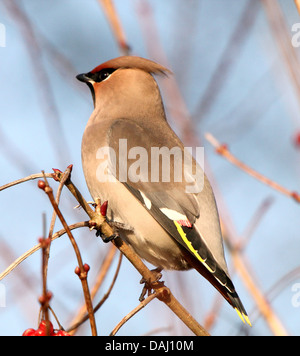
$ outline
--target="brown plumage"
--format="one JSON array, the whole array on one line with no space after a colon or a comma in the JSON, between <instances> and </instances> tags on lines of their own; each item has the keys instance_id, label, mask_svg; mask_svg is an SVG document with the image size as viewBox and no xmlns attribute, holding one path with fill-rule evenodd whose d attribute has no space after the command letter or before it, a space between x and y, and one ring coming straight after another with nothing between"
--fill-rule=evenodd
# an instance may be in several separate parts
<instances>
[{"instance_id":1,"label":"brown plumage","mask_svg":"<svg viewBox=\"0 0 300 356\"><path fill-rule=\"evenodd\" d=\"M96 73L104 69L108 69L112 68L114 69L129 68L133 68L142 70L150 74L162 75L173 74L170 70L150 60L135 56L123 56L108 61L103 63L92 70L91 73Z\"/></svg>"},{"instance_id":2,"label":"brown plumage","mask_svg":"<svg viewBox=\"0 0 300 356\"><path fill-rule=\"evenodd\" d=\"M152 61L137 57L126 56L107 61L86 74L81 74L76 78L88 84L92 92L95 108L87 124L82 141L82 157L83 169L89 190L94 200L108 201L108 217L119 223L121 237L132 246L139 256L159 268L164 269L186 270L193 267L210 282L236 310L243 321L250 323L246 312L236 292L229 275L225 259L218 213L213 192L207 177L195 160L190 157L191 170L186 174L188 167L185 161L178 161L186 152L184 146L167 122L160 92L153 75L165 75L171 73L168 69ZM169 162L170 170L185 172L181 181L173 176L167 180L161 179L166 165L162 156L153 162L150 160L155 149L169 153ZM153 180L154 174L152 163L156 163L160 173L158 182ZM173 147L180 156L170 154Z\"/></svg>"}]
</instances>

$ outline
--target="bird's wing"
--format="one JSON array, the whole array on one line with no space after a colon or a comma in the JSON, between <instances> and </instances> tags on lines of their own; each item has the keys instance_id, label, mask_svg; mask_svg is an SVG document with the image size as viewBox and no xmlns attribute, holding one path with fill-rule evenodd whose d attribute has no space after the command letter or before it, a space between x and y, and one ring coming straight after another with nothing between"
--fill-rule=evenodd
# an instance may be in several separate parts
<instances>
[{"instance_id":1,"label":"bird's wing","mask_svg":"<svg viewBox=\"0 0 300 356\"><path fill-rule=\"evenodd\" d=\"M224 285L230 287L227 275L214 256L214 252L209 249L204 238L195 224L197 220L201 218L201 211L203 207L199 206L198 195L202 193L186 193L186 187L191 182L186 182L183 173L181 181L176 182L173 176L175 161L171 154L163 164L163 159L159 160L160 177L162 173L162 169L166 169L166 164L170 164L170 177L164 177L165 182L151 182L151 173L154 164L159 162L151 162L151 149L165 147L170 150L174 147L179 147L182 153L182 146L178 146L180 142L173 133L161 132L146 130L137 124L128 120L117 120L111 127L109 134L109 145L116 154L116 176L160 224L177 242L185 248L195 257ZM201 168L193 162L195 170ZM184 160L182 156L182 170L184 170ZM165 151L166 156L171 151ZM215 255L219 256L218 250ZM224 246L220 246L221 251Z\"/></svg>"},{"instance_id":2,"label":"bird's wing","mask_svg":"<svg viewBox=\"0 0 300 356\"><path fill-rule=\"evenodd\" d=\"M213 218L218 217L213 194L208 181L201 169L193 159L193 168L186 167L183 154L181 163L182 173L182 180L178 181L172 173L178 165L179 156L169 155L164 162L160 157L159 161L160 178L166 181L151 182L151 173L153 169L153 165L158 163L153 161L151 153L153 148L169 148L163 152L167 155L173 147L179 147L182 153L183 148L181 142L171 130L168 132L155 129L151 130L143 128L135 122L120 119L114 122L109 131L108 138L109 145L116 154L116 166L114 170L118 180L122 182L159 224L191 255L205 267L203 275L219 290L232 306L248 321L246 312L236 293L233 285L228 275L224 257L221 236L210 235L208 239L216 239L211 243L202 235L201 226L197 222L201 221L202 213L204 217L209 216L208 208L200 205L212 204L212 224L220 223ZM191 173L197 171L198 179L202 173L203 182L209 186L205 193L194 191L193 193L187 192L187 186L191 187ZM167 163L171 166L169 180L161 172ZM206 227L205 231L211 230L208 221L204 223ZM195 182L195 186L201 187L201 182ZM185 177L184 172L188 168L189 174ZM215 227L211 227L213 231L218 231ZM206 197L210 193L213 197Z\"/></svg>"}]
</instances>

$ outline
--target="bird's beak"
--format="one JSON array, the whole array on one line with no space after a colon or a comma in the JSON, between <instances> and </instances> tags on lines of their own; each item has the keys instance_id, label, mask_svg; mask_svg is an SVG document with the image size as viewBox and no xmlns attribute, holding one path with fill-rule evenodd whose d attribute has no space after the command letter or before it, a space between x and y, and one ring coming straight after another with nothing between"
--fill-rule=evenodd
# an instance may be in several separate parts
<instances>
[{"instance_id":1,"label":"bird's beak","mask_svg":"<svg viewBox=\"0 0 300 356\"><path fill-rule=\"evenodd\" d=\"M83 73L85 74L80 74L75 77L78 79L78 80L87 84L91 91L91 93L93 98L94 108L95 106L95 91L93 85L95 82L87 75L89 74Z\"/></svg>"},{"instance_id":2,"label":"bird's beak","mask_svg":"<svg viewBox=\"0 0 300 356\"><path fill-rule=\"evenodd\" d=\"M83 73L85 74L80 74L75 77L80 81L85 83L89 83L91 82L91 78L88 77L87 74Z\"/></svg>"}]
</instances>

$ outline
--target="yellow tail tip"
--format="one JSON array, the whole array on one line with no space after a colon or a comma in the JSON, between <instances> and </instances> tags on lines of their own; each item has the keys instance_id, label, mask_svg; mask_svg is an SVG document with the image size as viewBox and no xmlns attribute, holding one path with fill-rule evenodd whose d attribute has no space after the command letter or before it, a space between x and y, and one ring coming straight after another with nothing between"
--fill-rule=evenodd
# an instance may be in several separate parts
<instances>
[{"instance_id":1,"label":"yellow tail tip","mask_svg":"<svg viewBox=\"0 0 300 356\"><path fill-rule=\"evenodd\" d=\"M235 309L238 315L243 322L244 324L245 322L246 321L249 326L252 327L252 325L250 321L248 316L246 314L242 313L236 308Z\"/></svg>"},{"instance_id":2,"label":"yellow tail tip","mask_svg":"<svg viewBox=\"0 0 300 356\"><path fill-rule=\"evenodd\" d=\"M243 315L247 323L251 328L252 326L252 325L250 321L248 316L244 314Z\"/></svg>"}]
</instances>

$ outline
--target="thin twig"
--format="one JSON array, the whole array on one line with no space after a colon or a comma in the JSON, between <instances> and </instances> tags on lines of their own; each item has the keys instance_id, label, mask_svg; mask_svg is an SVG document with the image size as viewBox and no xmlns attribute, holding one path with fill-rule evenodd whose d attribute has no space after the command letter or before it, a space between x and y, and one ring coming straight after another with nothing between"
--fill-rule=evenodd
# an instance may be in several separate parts
<instances>
[{"instance_id":1,"label":"thin twig","mask_svg":"<svg viewBox=\"0 0 300 356\"><path fill-rule=\"evenodd\" d=\"M167 94L165 98L170 118L174 121L181 135L183 142L192 146L198 146L198 138L195 133L196 131L195 126L185 102L182 96L177 82L175 76L171 76L166 80L162 80L160 83L163 91ZM144 37L147 51L150 58L154 58L161 63L168 67L168 59L162 45L158 29L155 22L155 19L152 8L149 1L144 0L137 2L138 19L140 20L141 27Z\"/></svg>"},{"instance_id":2,"label":"thin twig","mask_svg":"<svg viewBox=\"0 0 300 356\"><path fill-rule=\"evenodd\" d=\"M50 307L49 303L52 296L52 293L48 291L47 286L48 265L50 253L50 250L53 233L56 217L57 215L54 209L49 231L48 238L45 238L45 233L43 237L39 240L42 248L42 270L43 290L43 294L39 299L41 306L41 310L42 318L46 323L46 335L50 337L49 307ZM64 173L58 188L55 201L58 207L60 199L61 193L65 183L71 174L72 166L69 166Z\"/></svg>"},{"instance_id":3,"label":"thin twig","mask_svg":"<svg viewBox=\"0 0 300 356\"><path fill-rule=\"evenodd\" d=\"M39 299L39 301L41 305L40 316L41 314L41 319L45 320L46 324L46 336L50 336L50 332L49 311L49 303L52 296L52 293L48 292L47 285L47 272L46 274L48 263L48 259L47 257L48 251L47 251L49 247L51 242L49 238L46 239L45 236L39 240L42 248L42 294Z\"/></svg>"},{"instance_id":4,"label":"thin twig","mask_svg":"<svg viewBox=\"0 0 300 356\"><path fill-rule=\"evenodd\" d=\"M297 192L289 190L272 180L266 177L239 160L229 151L227 145L221 144L218 141L212 134L208 133L205 136L206 138L216 150L216 152L225 158L231 163L239 168L251 176L265 184L285 195L294 199L298 203L300 203L300 196Z\"/></svg>"},{"instance_id":5,"label":"thin twig","mask_svg":"<svg viewBox=\"0 0 300 356\"><path fill-rule=\"evenodd\" d=\"M235 267L245 284L247 288L253 297L259 309L273 333L274 335L279 336L288 336L288 333L282 324L280 320L274 312L269 302L266 298L262 293L253 279L250 275L249 270L249 266L246 266L244 261L241 257L238 251L232 251L232 257Z\"/></svg>"},{"instance_id":6,"label":"thin twig","mask_svg":"<svg viewBox=\"0 0 300 356\"><path fill-rule=\"evenodd\" d=\"M262 5L263 5L272 34L272 38L277 45L283 60L282 62L285 66L290 78L290 82L292 83L297 100L298 104L300 97L300 90L299 59L296 50L292 45L290 35L290 31L287 26L287 23L284 17L284 15L278 0L261 0ZM297 7L299 4L299 0L296 3Z\"/></svg>"},{"instance_id":7,"label":"thin twig","mask_svg":"<svg viewBox=\"0 0 300 356\"><path fill-rule=\"evenodd\" d=\"M118 251L114 245L112 244L111 243L109 252L106 255L106 257L100 269L99 274L95 283L91 291L91 295L93 299L95 295L102 285L103 281L107 274L109 269L111 266L117 251Z\"/></svg>"},{"instance_id":8,"label":"thin twig","mask_svg":"<svg viewBox=\"0 0 300 356\"><path fill-rule=\"evenodd\" d=\"M129 55L130 49L130 48L127 42L126 36L121 23L118 15L115 8L112 0L98 0L102 7L109 23L112 29L114 35L117 41L121 55Z\"/></svg>"},{"instance_id":9,"label":"thin twig","mask_svg":"<svg viewBox=\"0 0 300 356\"><path fill-rule=\"evenodd\" d=\"M242 235L243 239L241 242L238 242L238 248L242 251L245 249L248 244L251 237L258 226L261 222L265 215L269 210L274 201L273 197L266 197L260 205L252 218L249 223L245 230L241 235Z\"/></svg>"},{"instance_id":10,"label":"thin twig","mask_svg":"<svg viewBox=\"0 0 300 356\"><path fill-rule=\"evenodd\" d=\"M235 250L240 253L241 258L245 259L243 256L242 252L244 252L249 242L249 241L258 225L261 221L270 207L273 201L273 198L266 198L261 204L251 219L248 225L243 233L240 235L243 237L236 242L233 242L233 239L229 237L227 232L224 232L225 242L229 241L230 248ZM216 317L220 309L221 305L224 300L219 293L217 294L213 303L211 309L207 314L205 318L204 325L207 330L211 330L216 320ZM232 272L229 274L233 277L236 271L231 265L228 270ZM252 322L252 314L250 312L251 318Z\"/></svg>"},{"instance_id":11,"label":"thin twig","mask_svg":"<svg viewBox=\"0 0 300 356\"><path fill-rule=\"evenodd\" d=\"M49 230L48 237L48 245L44 252L45 256L44 257L44 279L47 279L48 267L48 263L50 254L50 250L53 233L57 214L55 210L53 212ZM55 200L57 205L59 205L60 198L62 191L63 188L66 182L69 178L72 170L72 165L69 165L63 175L57 190L57 192Z\"/></svg>"},{"instance_id":12,"label":"thin twig","mask_svg":"<svg viewBox=\"0 0 300 356\"><path fill-rule=\"evenodd\" d=\"M112 281L110 286L108 290L97 305L95 306L94 310L95 312L99 310L99 309L104 303L108 298L114 286L118 276L120 270L122 259L123 254L121 252L120 254L118 264Z\"/></svg>"},{"instance_id":13,"label":"thin twig","mask_svg":"<svg viewBox=\"0 0 300 356\"><path fill-rule=\"evenodd\" d=\"M99 273L93 287L92 286L91 293L91 297L93 301L96 294L102 285L103 281L107 274L109 269L111 266L115 256L117 250L113 244L111 244L109 252L107 253L103 262L100 268ZM79 323L79 321L81 321L84 316L86 312L86 307L84 304L80 309L78 313L75 317L70 324L72 327L68 329L70 331L74 329L75 329L74 325Z\"/></svg>"},{"instance_id":14,"label":"thin twig","mask_svg":"<svg viewBox=\"0 0 300 356\"><path fill-rule=\"evenodd\" d=\"M36 173L38 174L33 174L23 178L17 180L4 185L0 187L0 191L1 191L14 186L28 181L42 178L45 176L48 178L52 178L52 173L45 173L44 175L41 173Z\"/></svg>"},{"instance_id":15,"label":"thin twig","mask_svg":"<svg viewBox=\"0 0 300 356\"><path fill-rule=\"evenodd\" d=\"M19 257L4 270L0 275L0 281L3 279L18 266L25 260L40 249L41 249L41 243L39 243L27 251ZM89 222L87 221L83 221L85 222L80 222L70 225L69 228L71 231L75 229L85 227L89 227ZM66 233L66 229L62 229L60 230L54 234L51 240L53 241L60 237Z\"/></svg>"},{"instance_id":16,"label":"thin twig","mask_svg":"<svg viewBox=\"0 0 300 356\"><path fill-rule=\"evenodd\" d=\"M253 28L260 9L258 1L248 0L245 4L240 16L233 28L233 30L220 56L219 62L215 65L215 69L209 79L208 85L206 87L203 95L199 101L195 110L194 117L197 117L197 120L204 120L205 117L209 117L210 111L214 106L216 100L219 94L224 91L224 87L231 78L231 73L236 62L240 59L240 54L250 38L249 34Z\"/></svg>"},{"instance_id":17,"label":"thin twig","mask_svg":"<svg viewBox=\"0 0 300 356\"><path fill-rule=\"evenodd\" d=\"M88 285L87 279L87 275L88 271L82 261L80 251L76 242L55 200L52 189L49 185L46 178L44 181L39 181L39 188L45 191L56 213L67 233L76 255L79 266L78 265L79 271L78 275L82 284L85 299L90 320L92 335L95 336L97 335L97 331L93 309L91 298Z\"/></svg>"},{"instance_id":18,"label":"thin twig","mask_svg":"<svg viewBox=\"0 0 300 356\"><path fill-rule=\"evenodd\" d=\"M165 285L157 290L158 295L157 298L161 301L165 303L184 323L195 335L200 336L210 336L210 335L193 317L178 301L173 295L169 289Z\"/></svg>"},{"instance_id":19,"label":"thin twig","mask_svg":"<svg viewBox=\"0 0 300 356\"><path fill-rule=\"evenodd\" d=\"M142 309L154 299L157 297L157 293L156 292L150 295L145 299L135 308L122 319L116 326L112 331L110 334L110 336L115 336L116 334L124 324L140 311Z\"/></svg>"},{"instance_id":20,"label":"thin twig","mask_svg":"<svg viewBox=\"0 0 300 356\"><path fill-rule=\"evenodd\" d=\"M240 252L237 244L226 234L224 234L224 239L231 253L233 262L235 267L242 279L246 287L251 294L262 314L264 315L265 319L274 335L288 335L286 330L277 316L276 316L269 303L260 290L249 271L250 269ZM215 137L209 133L210 134L206 134L206 138L215 148L217 153L223 156L230 162L247 173L265 184L294 199L299 203L300 202L300 198L299 194L295 192L291 192L285 188L254 170L243 163L230 153L226 145L221 145Z\"/></svg>"},{"instance_id":21,"label":"thin twig","mask_svg":"<svg viewBox=\"0 0 300 356\"><path fill-rule=\"evenodd\" d=\"M19 27L20 32L23 38L32 66L32 72L35 77L38 88L39 100L38 101L44 114L45 123L47 128L46 133L47 131L58 159L62 162L69 161L71 156L65 135L66 133L62 126L61 116L57 106L54 93L50 83L50 78L43 61L43 52L36 36L34 26L30 19L18 1L14 0L5 0L3 3L11 16Z\"/></svg>"},{"instance_id":22,"label":"thin twig","mask_svg":"<svg viewBox=\"0 0 300 356\"><path fill-rule=\"evenodd\" d=\"M118 264L112 281L110 286L108 290L100 301L94 308L94 313L96 313L108 298L114 286L118 276L120 270L122 259L123 254L121 252L120 254ZM81 325L88 319L88 315L83 316L79 315L76 319L77 319L67 331L71 334L69 335L74 335L76 330ZM85 313L86 309L86 307L84 311Z\"/></svg>"},{"instance_id":23,"label":"thin twig","mask_svg":"<svg viewBox=\"0 0 300 356\"><path fill-rule=\"evenodd\" d=\"M299 14L300 16L300 0L294 0L295 2L295 4L297 8Z\"/></svg>"},{"instance_id":24,"label":"thin twig","mask_svg":"<svg viewBox=\"0 0 300 356\"><path fill-rule=\"evenodd\" d=\"M122 239L118 237L113 242L116 246L120 250L139 272L143 277L146 280L151 284L152 288L158 292L160 296L159 299L167 305L186 325L191 330L198 336L207 336L209 335L205 329L191 316L176 299L172 294L171 291L160 282L157 281L157 276L153 272L149 270L146 266L136 254L130 246L125 243Z\"/></svg>"},{"instance_id":25,"label":"thin twig","mask_svg":"<svg viewBox=\"0 0 300 356\"><path fill-rule=\"evenodd\" d=\"M75 186L70 179L66 182L66 185L70 191L89 216L91 219L90 224L94 223L97 230L101 231L102 234L108 238L114 237L112 243L119 249L138 271L142 276L142 277L149 282L153 289L157 291L161 297L159 299L167 305L197 336L205 336L209 335L207 331L185 310L172 294L170 290L157 280L156 274L150 271L129 245L128 245L118 236L116 236L114 229L107 223L106 218L97 212L100 208L96 208L96 212L91 209L89 205ZM62 174L57 174L56 178L59 180Z\"/></svg>"}]
</instances>

